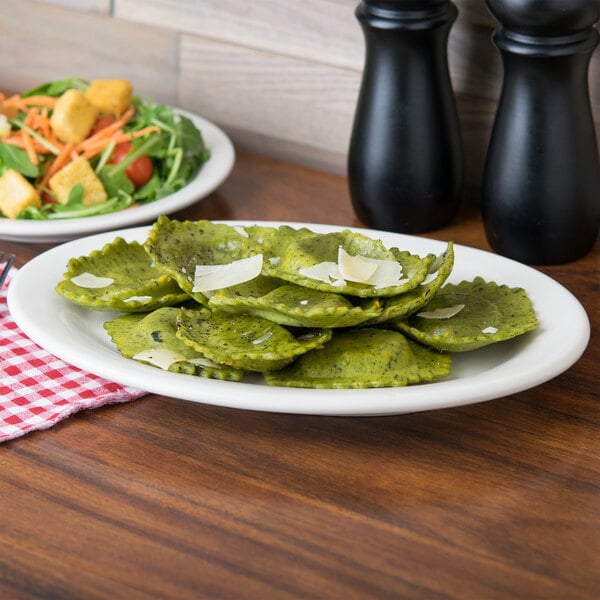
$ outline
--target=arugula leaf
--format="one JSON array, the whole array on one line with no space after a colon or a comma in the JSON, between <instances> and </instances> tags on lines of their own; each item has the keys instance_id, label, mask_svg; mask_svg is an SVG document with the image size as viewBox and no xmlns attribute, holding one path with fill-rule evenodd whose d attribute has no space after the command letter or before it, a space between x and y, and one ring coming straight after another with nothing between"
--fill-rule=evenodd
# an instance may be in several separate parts
<instances>
[{"instance_id":1,"label":"arugula leaf","mask_svg":"<svg viewBox=\"0 0 600 600\"><path fill-rule=\"evenodd\" d=\"M0 171L3 172L9 169L14 169L26 177L34 178L39 175L39 167L31 162L26 151L13 145L0 143Z\"/></svg>"},{"instance_id":2,"label":"arugula leaf","mask_svg":"<svg viewBox=\"0 0 600 600\"><path fill-rule=\"evenodd\" d=\"M119 165L106 165L97 174L105 189L108 196L116 196L121 189L126 193L133 194L135 189L133 184L126 174L124 170L117 170L115 167Z\"/></svg>"},{"instance_id":3,"label":"arugula leaf","mask_svg":"<svg viewBox=\"0 0 600 600\"><path fill-rule=\"evenodd\" d=\"M176 130L177 130L179 145L183 150L185 160L192 163L195 167L204 162L209 158L210 154L204 142L201 132L196 128L191 120L184 115L180 115Z\"/></svg>"},{"instance_id":4,"label":"arugula leaf","mask_svg":"<svg viewBox=\"0 0 600 600\"><path fill-rule=\"evenodd\" d=\"M27 91L21 94L21 97L27 97L37 95L46 95L56 97L60 96L69 89L74 88L84 92L87 89L89 82L81 78L75 77L71 77L60 80L52 81L43 84Z\"/></svg>"}]
</instances>

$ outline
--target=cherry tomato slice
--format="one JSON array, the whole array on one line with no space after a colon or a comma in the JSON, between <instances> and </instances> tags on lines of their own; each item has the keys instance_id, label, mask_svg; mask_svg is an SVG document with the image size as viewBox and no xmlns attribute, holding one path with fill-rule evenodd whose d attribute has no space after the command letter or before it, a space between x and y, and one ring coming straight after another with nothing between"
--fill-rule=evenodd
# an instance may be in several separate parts
<instances>
[{"instance_id":1,"label":"cherry tomato slice","mask_svg":"<svg viewBox=\"0 0 600 600\"><path fill-rule=\"evenodd\" d=\"M117 164L121 162L129 152L131 148L131 142L124 142L119 144L115 145L110 160L107 162L110 164Z\"/></svg>"},{"instance_id":2,"label":"cherry tomato slice","mask_svg":"<svg viewBox=\"0 0 600 600\"><path fill-rule=\"evenodd\" d=\"M149 181L153 173L153 165L151 160L148 156L144 155L137 159L127 168L125 172L127 176L137 189ZM117 164L122 161L131 149L131 142L124 142L115 146L111 159L107 162L111 164Z\"/></svg>"},{"instance_id":3,"label":"cherry tomato slice","mask_svg":"<svg viewBox=\"0 0 600 600\"><path fill-rule=\"evenodd\" d=\"M126 170L126 174L137 189L149 181L153 173L153 165L151 160L147 155L142 155L129 166Z\"/></svg>"}]
</instances>

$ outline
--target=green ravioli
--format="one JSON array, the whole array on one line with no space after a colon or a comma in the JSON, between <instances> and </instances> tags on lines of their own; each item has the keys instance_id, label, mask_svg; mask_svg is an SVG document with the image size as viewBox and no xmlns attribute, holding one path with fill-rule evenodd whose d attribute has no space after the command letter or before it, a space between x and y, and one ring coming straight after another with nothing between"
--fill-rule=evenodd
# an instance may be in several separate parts
<instances>
[{"instance_id":1,"label":"green ravioli","mask_svg":"<svg viewBox=\"0 0 600 600\"><path fill-rule=\"evenodd\" d=\"M119 351L127 358L132 358L158 366L152 361L162 359L164 369L173 372L224 380L239 381L243 378L244 372L224 365L217 365L176 337L176 321L181 308L161 308L149 314L134 314L122 315L110 321L105 322L104 326Z\"/></svg>"},{"instance_id":2,"label":"green ravioli","mask_svg":"<svg viewBox=\"0 0 600 600\"><path fill-rule=\"evenodd\" d=\"M265 373L265 382L270 385L310 388L369 388L399 386L434 380L449 375L451 367L451 359L450 355L431 350L409 340L397 331L372 328L335 332L332 339L320 349L314 350L303 355L290 365L280 370Z\"/></svg>"},{"instance_id":3,"label":"green ravioli","mask_svg":"<svg viewBox=\"0 0 600 600\"><path fill-rule=\"evenodd\" d=\"M74 258L69 261L66 272L56 288L58 293L73 303L99 311L144 312L157 308L180 303L188 299L188 294L181 289L173 278L155 266L141 244L135 242L127 242L118 236L114 241L84 257Z\"/></svg>"},{"instance_id":4,"label":"green ravioli","mask_svg":"<svg viewBox=\"0 0 600 600\"><path fill-rule=\"evenodd\" d=\"M177 320L177 337L198 352L217 363L253 371L266 371L280 368L292 362L297 356L322 345L331 338L331 329L310 329L300 330L298 337L282 326L262 318L245 315L233 315L201 308L200 310L182 309Z\"/></svg>"},{"instance_id":5,"label":"green ravioli","mask_svg":"<svg viewBox=\"0 0 600 600\"><path fill-rule=\"evenodd\" d=\"M344 327L355 326L373 318L381 312L381 301L377 298L364 299L311 289L274 278L259 276L251 281L217 291L210 298L208 303L209 307L231 313L247 314L261 317L282 325L297 327Z\"/></svg>"},{"instance_id":6,"label":"green ravioli","mask_svg":"<svg viewBox=\"0 0 600 600\"><path fill-rule=\"evenodd\" d=\"M265 274L302 286L323 291L361 297L386 297L405 292L417 286L425 277L433 256L424 259L396 249L387 249L382 242L349 230L335 233L308 235L287 245L279 261L265 266ZM364 283L361 279L353 280L340 271L339 255L341 251L353 258L358 258L373 262L377 261L398 267L399 277L382 284Z\"/></svg>"},{"instance_id":7,"label":"green ravioli","mask_svg":"<svg viewBox=\"0 0 600 600\"><path fill-rule=\"evenodd\" d=\"M448 284L438 291L428 304L405 320L397 320L392 323L395 327L415 340L439 350L462 352L479 348L493 343L510 339L536 328L538 323L533 306L525 291L521 288L516 288L485 281L480 276L471 281L464 281L457 285Z\"/></svg>"},{"instance_id":8,"label":"green ravioli","mask_svg":"<svg viewBox=\"0 0 600 600\"><path fill-rule=\"evenodd\" d=\"M199 265L226 265L234 261L262 254L260 244L250 238L243 229L224 224L207 221L176 221L161 215L152 228L145 244L145 249L160 268L176 280L181 288L201 304L207 304L206 294L193 291L196 268Z\"/></svg>"}]
</instances>

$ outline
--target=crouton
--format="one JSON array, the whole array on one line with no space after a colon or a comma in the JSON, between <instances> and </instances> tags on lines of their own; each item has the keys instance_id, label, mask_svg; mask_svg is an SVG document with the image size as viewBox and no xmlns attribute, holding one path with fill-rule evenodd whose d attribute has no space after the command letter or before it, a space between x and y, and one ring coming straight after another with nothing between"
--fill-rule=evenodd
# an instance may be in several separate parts
<instances>
[{"instance_id":1,"label":"crouton","mask_svg":"<svg viewBox=\"0 0 600 600\"><path fill-rule=\"evenodd\" d=\"M85 93L87 100L93 104L97 108L100 113L111 114L118 118L127 108L130 105L132 97L132 86L129 81L120 79L105 79L101 80L92 80Z\"/></svg>"},{"instance_id":2,"label":"crouton","mask_svg":"<svg viewBox=\"0 0 600 600\"><path fill-rule=\"evenodd\" d=\"M88 136L94 124L98 114L98 109L90 102L86 98L83 93L75 89L69 89L60 96L57 100L50 121L53 131L62 142L68 142L79 143Z\"/></svg>"},{"instance_id":3,"label":"crouton","mask_svg":"<svg viewBox=\"0 0 600 600\"><path fill-rule=\"evenodd\" d=\"M35 189L23 175L14 169L8 169L0 178L0 210L8 219L15 219L21 211L28 207L32 206L38 208L41 206L41 199L38 193Z\"/></svg>"},{"instance_id":4,"label":"crouton","mask_svg":"<svg viewBox=\"0 0 600 600\"><path fill-rule=\"evenodd\" d=\"M88 206L97 204L106 200L107 196L106 192L99 178L97 177L89 163L84 157L79 157L67 165L50 178L49 185L57 200L61 204L67 204L71 190L76 184L81 183L83 190L83 205Z\"/></svg>"}]
</instances>

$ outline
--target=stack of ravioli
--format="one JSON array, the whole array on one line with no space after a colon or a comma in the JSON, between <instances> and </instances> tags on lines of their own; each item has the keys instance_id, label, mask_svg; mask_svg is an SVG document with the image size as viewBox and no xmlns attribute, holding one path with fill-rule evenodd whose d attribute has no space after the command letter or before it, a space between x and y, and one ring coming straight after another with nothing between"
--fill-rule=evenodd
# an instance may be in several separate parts
<instances>
[{"instance_id":1,"label":"stack of ravioli","mask_svg":"<svg viewBox=\"0 0 600 600\"><path fill-rule=\"evenodd\" d=\"M523 334L539 326L534 309L525 291L477 278L457 284L446 283L454 265L453 245L449 242L443 254L422 257L401 249L387 247L380 241L351 230L320 234L307 228L246 226L200 221L175 221L163 215L152 227L144 243L118 238L90 255L71 259L57 291L68 300L86 308L118 314L103 325L122 356L177 373L234 381L259 374L267 385L313 388L365 388L402 386L441 379L451 374L452 353L470 351Z\"/></svg>"}]
</instances>

